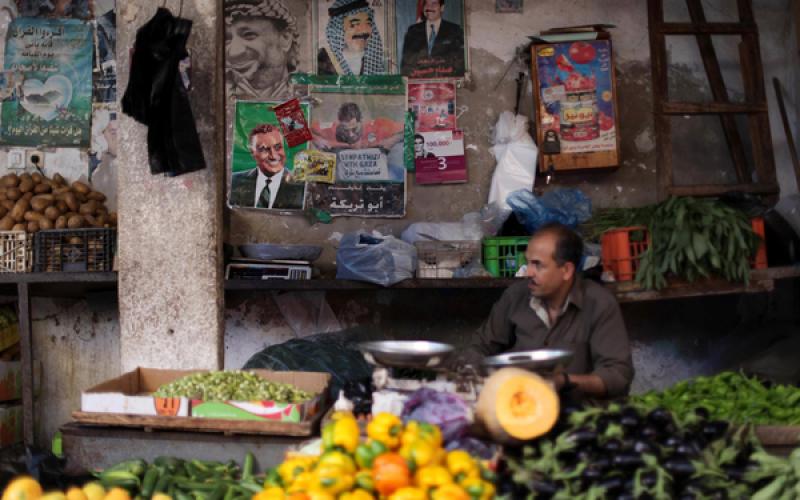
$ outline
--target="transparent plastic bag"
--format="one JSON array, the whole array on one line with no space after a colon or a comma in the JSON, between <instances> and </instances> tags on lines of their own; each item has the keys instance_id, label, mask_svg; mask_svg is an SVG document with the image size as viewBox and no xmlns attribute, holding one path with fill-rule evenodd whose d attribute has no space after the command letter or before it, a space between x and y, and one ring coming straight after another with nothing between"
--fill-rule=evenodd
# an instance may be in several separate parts
<instances>
[{"instance_id":1,"label":"transparent plastic bag","mask_svg":"<svg viewBox=\"0 0 800 500\"><path fill-rule=\"evenodd\" d=\"M416 247L392 236L385 236L374 231L371 235L360 231L346 234L342 237L337 253L337 279L346 279L366 281L384 286L388 286L413 277L417 264Z\"/></svg>"},{"instance_id":2,"label":"transparent plastic bag","mask_svg":"<svg viewBox=\"0 0 800 500\"><path fill-rule=\"evenodd\" d=\"M507 201L518 219L531 234L547 223L557 222L573 228L591 218L591 200L581 191L577 189L556 189L548 192L540 198L527 190L522 189L510 194Z\"/></svg>"}]
</instances>

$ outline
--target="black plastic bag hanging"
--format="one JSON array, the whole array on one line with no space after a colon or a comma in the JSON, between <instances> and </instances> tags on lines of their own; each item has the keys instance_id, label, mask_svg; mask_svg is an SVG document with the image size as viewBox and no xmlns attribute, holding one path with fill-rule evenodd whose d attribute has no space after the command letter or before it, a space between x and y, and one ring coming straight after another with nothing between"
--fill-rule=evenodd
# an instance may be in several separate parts
<instances>
[{"instance_id":1,"label":"black plastic bag hanging","mask_svg":"<svg viewBox=\"0 0 800 500\"><path fill-rule=\"evenodd\" d=\"M187 92L179 72L179 62L187 56L186 43L191 32L192 21L171 15L170 11L161 6L150 20L137 31L128 85L122 100L122 110L127 114L148 127L147 142L151 173L173 176L191 172L205 168L205 162Z\"/></svg>"}]
</instances>

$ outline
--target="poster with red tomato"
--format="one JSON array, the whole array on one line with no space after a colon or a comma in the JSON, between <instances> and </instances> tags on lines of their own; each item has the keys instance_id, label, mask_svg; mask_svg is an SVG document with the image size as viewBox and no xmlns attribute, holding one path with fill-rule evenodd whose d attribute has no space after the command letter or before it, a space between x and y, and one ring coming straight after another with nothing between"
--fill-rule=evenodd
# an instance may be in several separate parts
<instances>
[{"instance_id":1,"label":"poster with red tomato","mask_svg":"<svg viewBox=\"0 0 800 500\"><path fill-rule=\"evenodd\" d=\"M452 81L431 81L427 82L408 82L408 98L409 108L415 116L415 131L420 132L451 130L456 129L456 116L455 112L456 100L456 84Z\"/></svg>"},{"instance_id":2,"label":"poster with red tomato","mask_svg":"<svg viewBox=\"0 0 800 500\"><path fill-rule=\"evenodd\" d=\"M546 130L554 130L560 138L561 154L617 151L618 146L615 113L615 94L610 40L586 40L534 46L535 60L535 72L538 79L539 127L542 136Z\"/></svg>"}]
</instances>

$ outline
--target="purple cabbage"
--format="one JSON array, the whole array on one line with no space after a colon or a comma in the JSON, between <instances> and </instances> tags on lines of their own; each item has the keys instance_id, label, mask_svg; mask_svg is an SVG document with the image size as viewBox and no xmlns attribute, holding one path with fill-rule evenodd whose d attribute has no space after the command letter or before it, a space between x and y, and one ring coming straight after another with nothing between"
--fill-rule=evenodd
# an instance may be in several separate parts
<instances>
[{"instance_id":1,"label":"purple cabbage","mask_svg":"<svg viewBox=\"0 0 800 500\"><path fill-rule=\"evenodd\" d=\"M463 436L471 422L471 411L463 399L456 395L449 393L436 391L432 389L422 388L412 393L404 405L402 416L404 423L413 420L434 424L440 427L445 444Z\"/></svg>"}]
</instances>

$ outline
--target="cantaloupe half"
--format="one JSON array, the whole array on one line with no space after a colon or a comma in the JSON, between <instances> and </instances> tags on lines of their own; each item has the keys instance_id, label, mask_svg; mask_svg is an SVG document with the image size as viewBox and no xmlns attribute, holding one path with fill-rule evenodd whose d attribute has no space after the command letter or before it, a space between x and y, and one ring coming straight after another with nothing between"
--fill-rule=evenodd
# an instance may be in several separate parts
<instances>
[{"instance_id":1,"label":"cantaloupe half","mask_svg":"<svg viewBox=\"0 0 800 500\"><path fill-rule=\"evenodd\" d=\"M560 404L558 395L551 383L531 372L518 368L509 367L500 369L487 378L480 393L476 409L476 417L483 422L493 439L501 443L513 443L530 440L547 433L555 424L559 414Z\"/></svg>"}]
</instances>

